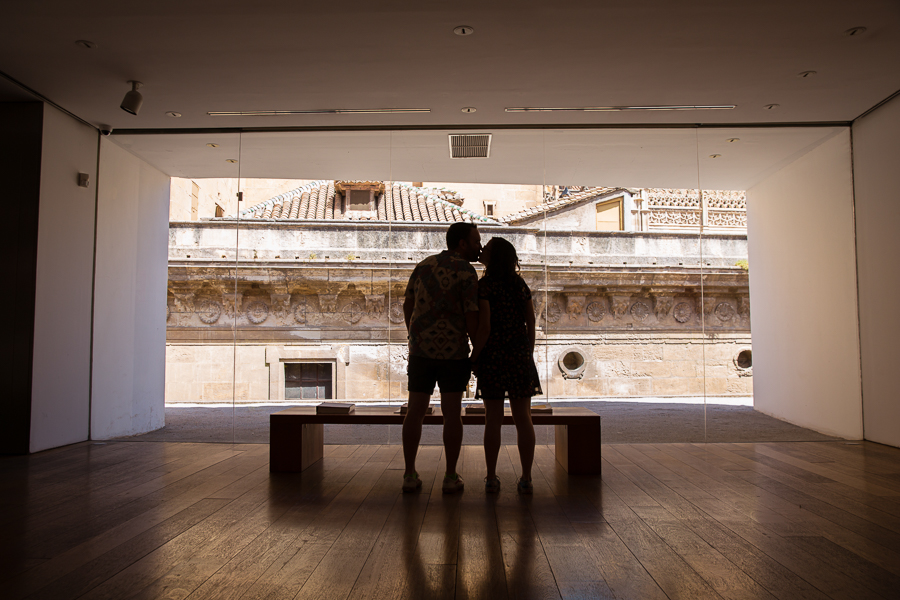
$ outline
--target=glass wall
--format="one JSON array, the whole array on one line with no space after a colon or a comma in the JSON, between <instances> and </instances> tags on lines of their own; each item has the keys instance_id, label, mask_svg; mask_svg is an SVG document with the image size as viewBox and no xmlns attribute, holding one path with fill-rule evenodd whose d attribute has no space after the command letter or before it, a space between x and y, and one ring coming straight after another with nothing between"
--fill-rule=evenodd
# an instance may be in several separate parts
<instances>
[{"instance_id":1,"label":"glass wall","mask_svg":"<svg viewBox=\"0 0 900 600\"><path fill-rule=\"evenodd\" d=\"M183 415L210 415L198 424L173 412L167 426L199 440L266 442L268 413L290 406L331 400L396 407L406 401L406 333L402 311L403 290L416 262L445 248L444 234L451 221L476 221L485 243L495 235L509 239L519 251L523 276L532 290L538 325L536 360L545 394L534 403L587 406L605 416L604 441L702 441L710 439L720 407L752 406L752 359L745 189L831 134L819 129L740 130L677 128L630 130L502 130L491 132L488 158L451 159L450 131L282 132L162 136L154 141L134 140L135 150L173 175L167 362L167 405ZM332 428L332 440L347 443L400 443L398 428ZM196 161L164 166L166 144Z\"/></svg>"}]
</instances>

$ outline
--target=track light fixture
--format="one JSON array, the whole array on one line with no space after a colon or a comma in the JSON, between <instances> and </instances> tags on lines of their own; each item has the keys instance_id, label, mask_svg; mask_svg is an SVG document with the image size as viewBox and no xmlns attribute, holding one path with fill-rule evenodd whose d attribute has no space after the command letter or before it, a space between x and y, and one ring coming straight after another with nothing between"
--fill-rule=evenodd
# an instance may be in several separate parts
<instances>
[{"instance_id":1,"label":"track light fixture","mask_svg":"<svg viewBox=\"0 0 900 600\"><path fill-rule=\"evenodd\" d=\"M132 91L127 92L120 106L121 109L133 115L137 115L141 107L143 101L143 97L138 91L143 84L138 81L131 80L127 82L132 85Z\"/></svg>"}]
</instances>

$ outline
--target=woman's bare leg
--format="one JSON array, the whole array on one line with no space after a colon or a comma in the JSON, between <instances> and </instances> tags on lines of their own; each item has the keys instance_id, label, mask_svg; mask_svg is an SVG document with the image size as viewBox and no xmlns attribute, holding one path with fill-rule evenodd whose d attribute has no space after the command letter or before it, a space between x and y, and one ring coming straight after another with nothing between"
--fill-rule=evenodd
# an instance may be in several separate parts
<instances>
[{"instance_id":1,"label":"woman's bare leg","mask_svg":"<svg viewBox=\"0 0 900 600\"><path fill-rule=\"evenodd\" d=\"M496 469L501 443L501 430L504 412L503 408L504 404L502 400L496 400L492 401L485 401L485 426L483 439L488 481L496 477Z\"/></svg>"},{"instance_id":2,"label":"woman's bare leg","mask_svg":"<svg viewBox=\"0 0 900 600\"><path fill-rule=\"evenodd\" d=\"M535 447L535 434L531 414L531 398L510 399L511 410L517 433L517 442L522 470L521 478L525 481L531 481Z\"/></svg>"}]
</instances>

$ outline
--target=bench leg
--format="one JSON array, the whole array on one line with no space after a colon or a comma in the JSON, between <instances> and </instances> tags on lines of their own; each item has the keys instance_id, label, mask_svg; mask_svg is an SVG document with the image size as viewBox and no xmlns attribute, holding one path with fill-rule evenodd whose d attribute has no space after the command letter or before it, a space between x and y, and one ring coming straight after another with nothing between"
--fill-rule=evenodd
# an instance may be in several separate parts
<instances>
[{"instance_id":1,"label":"bench leg","mask_svg":"<svg viewBox=\"0 0 900 600\"><path fill-rule=\"evenodd\" d=\"M324 457L324 426L320 424L311 424L307 423L299 424L288 419L270 418L270 472L300 472Z\"/></svg>"},{"instance_id":2,"label":"bench leg","mask_svg":"<svg viewBox=\"0 0 900 600\"><path fill-rule=\"evenodd\" d=\"M601 438L600 419L596 419L596 424L555 425L555 447L557 460L570 475L600 475L602 463L601 458Z\"/></svg>"}]
</instances>

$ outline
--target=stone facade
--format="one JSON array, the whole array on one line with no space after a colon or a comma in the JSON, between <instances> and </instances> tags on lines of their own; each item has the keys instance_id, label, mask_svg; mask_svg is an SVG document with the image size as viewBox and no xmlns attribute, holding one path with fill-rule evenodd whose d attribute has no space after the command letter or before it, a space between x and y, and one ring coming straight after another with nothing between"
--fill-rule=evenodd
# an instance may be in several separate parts
<instances>
[{"instance_id":1,"label":"stone facade","mask_svg":"<svg viewBox=\"0 0 900 600\"><path fill-rule=\"evenodd\" d=\"M331 219L272 218L272 214L293 211L293 200L247 210L240 221L228 218L171 223L167 347L167 402L295 402L289 384L291 363L326 364L333 398L402 401L406 394L406 334L402 312L402 295L411 270L420 259L444 249L447 224L424 220L432 209L414 190L398 195L397 202L421 200L425 205L396 214L419 215L420 222L378 220L380 207L373 204L374 219L338 217L341 198L319 206L332 209ZM748 276L736 263L746 257L746 236L738 234L698 235L681 233L570 231L505 224L479 217L483 241L498 234L518 248L524 276L532 290L538 318L538 342L535 356L548 397L752 395L752 368L737 359L750 351ZM454 201L431 199L449 220L475 219Z\"/></svg>"}]
</instances>

